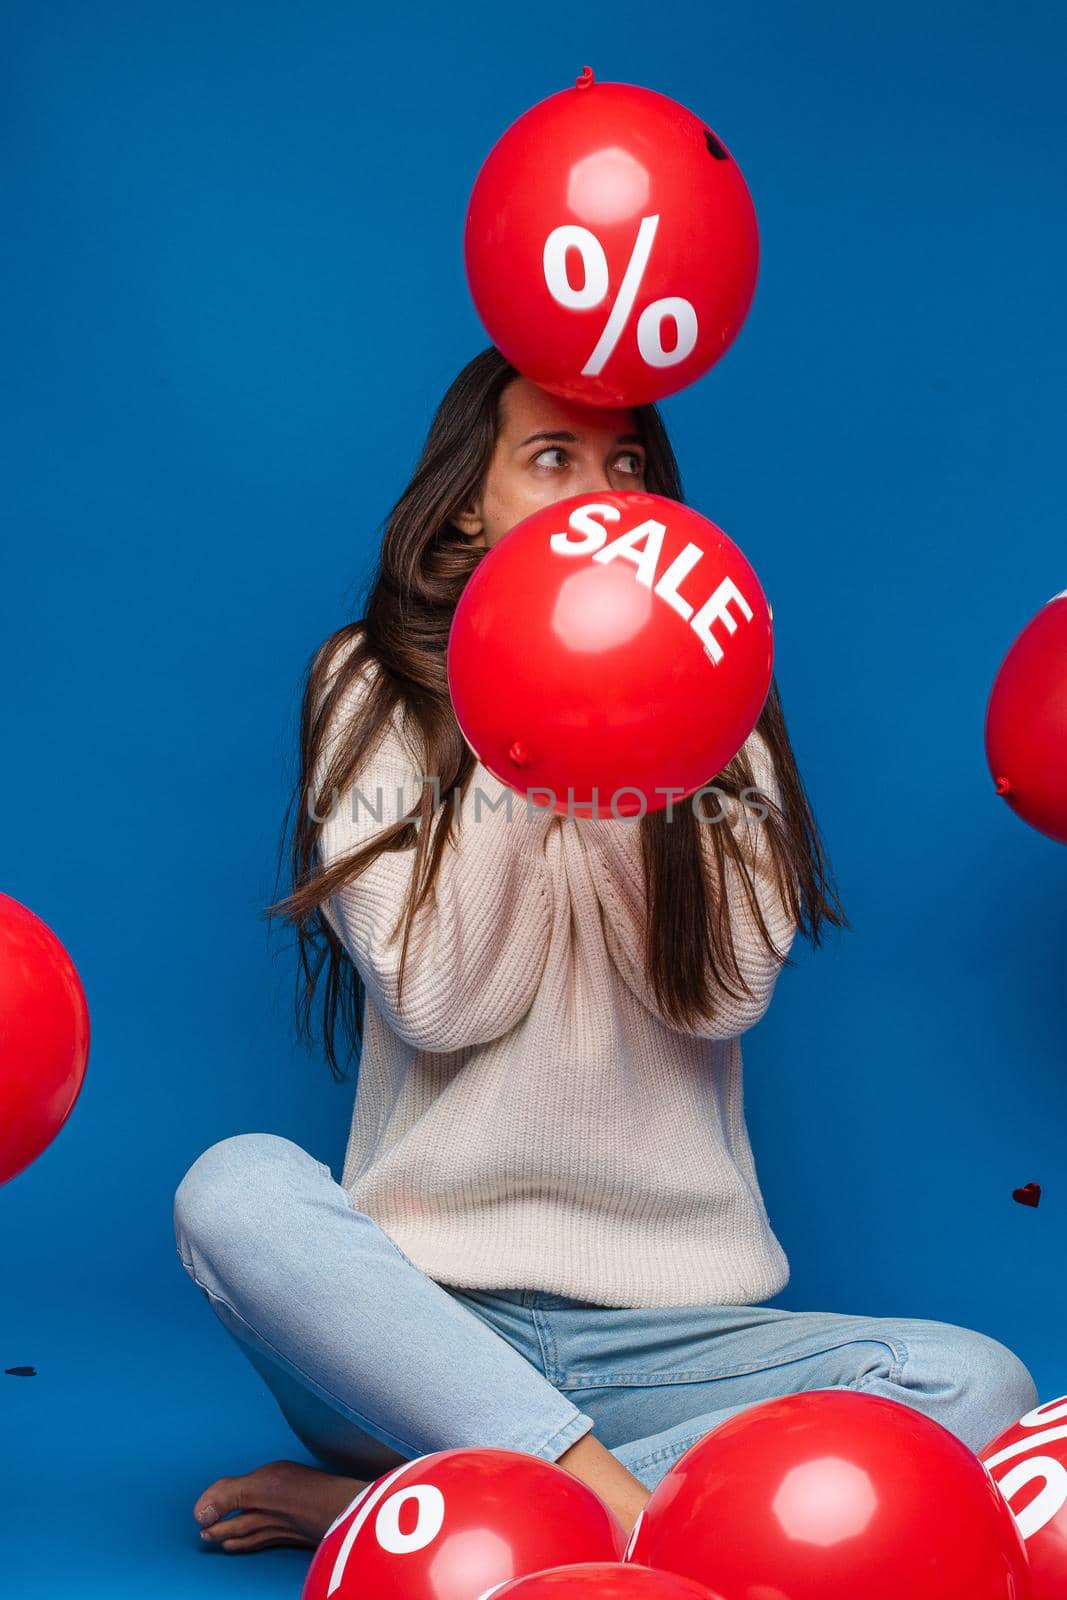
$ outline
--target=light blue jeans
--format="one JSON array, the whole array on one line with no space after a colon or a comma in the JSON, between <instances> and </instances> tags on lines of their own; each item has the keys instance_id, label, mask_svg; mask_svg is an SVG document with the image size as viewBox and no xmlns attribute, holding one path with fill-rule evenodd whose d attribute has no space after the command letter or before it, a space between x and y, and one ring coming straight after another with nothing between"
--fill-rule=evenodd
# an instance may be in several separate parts
<instances>
[{"instance_id":1,"label":"light blue jeans","mask_svg":"<svg viewBox=\"0 0 1067 1600\"><path fill-rule=\"evenodd\" d=\"M416 1267L374 1220L358 1211L326 1166L283 1136L253 1132L223 1139L197 1157L174 1196L175 1237L181 1263L270 1389L295 1436L328 1471L368 1480L422 1454L453 1447L507 1448L554 1461L589 1430L650 1490L691 1445L727 1418L767 1398L813 1389L850 1389L894 1399L935 1419L977 1450L1039 1401L1033 1378L1019 1358L990 1336L942 1322L715 1304L643 1308L612 1307L529 1288L466 1290L440 1284Z\"/></svg>"}]
</instances>

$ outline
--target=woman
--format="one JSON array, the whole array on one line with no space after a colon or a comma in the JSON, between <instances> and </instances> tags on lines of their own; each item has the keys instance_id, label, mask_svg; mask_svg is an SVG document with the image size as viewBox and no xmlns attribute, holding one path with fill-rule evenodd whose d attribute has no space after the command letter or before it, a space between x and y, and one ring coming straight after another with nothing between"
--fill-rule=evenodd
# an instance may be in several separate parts
<instances>
[{"instance_id":1,"label":"woman","mask_svg":"<svg viewBox=\"0 0 1067 1600\"><path fill-rule=\"evenodd\" d=\"M635 488L682 499L678 468L656 407L605 410L566 403L525 380L490 346L460 373L441 403L411 482L390 515L365 616L332 636L313 658L304 695L292 893L275 907L298 927L300 1021L305 1033L320 980L326 1055L336 1076L338 1031L361 1046L357 1095L341 1180L289 1139L251 1132L216 1143L191 1166L175 1196L175 1230L181 1262L272 1391L292 1429L323 1469L283 1460L208 1485L193 1507L206 1541L232 1553L317 1541L365 1482L418 1455L454 1446L514 1448L556 1462L595 1489L629 1528L671 1463L724 1418L768 1397L819 1387L859 1389L918 1407L977 1448L1038 1400L1029 1371L989 1336L938 1322L771 1309L763 1304L788 1282L788 1264L763 1207L744 1121L739 1036L762 1017L798 927L817 945L822 922L844 927L773 685L752 736L703 798L635 819L585 819L517 802L469 752L450 707L445 662L451 614L483 552L534 509L569 495Z\"/></svg>"}]
</instances>

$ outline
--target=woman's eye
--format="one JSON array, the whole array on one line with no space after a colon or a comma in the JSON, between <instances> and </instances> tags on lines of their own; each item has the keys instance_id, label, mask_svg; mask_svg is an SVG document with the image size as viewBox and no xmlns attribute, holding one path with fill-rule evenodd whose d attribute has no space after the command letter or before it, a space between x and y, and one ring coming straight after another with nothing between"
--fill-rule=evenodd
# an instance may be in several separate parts
<instances>
[{"instance_id":1,"label":"woman's eye","mask_svg":"<svg viewBox=\"0 0 1067 1600\"><path fill-rule=\"evenodd\" d=\"M624 470L635 476L640 475L644 469L643 458L635 452L627 452L622 456L618 457L619 461L628 460L634 463L632 467ZM566 452L563 447L548 447L539 453L534 459L535 464L539 464L545 455L566 456Z\"/></svg>"}]
</instances>

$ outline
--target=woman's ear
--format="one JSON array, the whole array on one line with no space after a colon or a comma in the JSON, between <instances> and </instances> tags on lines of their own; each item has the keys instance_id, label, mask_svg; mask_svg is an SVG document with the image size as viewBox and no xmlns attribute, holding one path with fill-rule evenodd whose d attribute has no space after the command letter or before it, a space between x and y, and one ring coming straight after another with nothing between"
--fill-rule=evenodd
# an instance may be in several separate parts
<instances>
[{"instance_id":1,"label":"woman's ear","mask_svg":"<svg viewBox=\"0 0 1067 1600\"><path fill-rule=\"evenodd\" d=\"M474 544L479 545L484 544L484 524L476 503L471 502L450 519L454 527L463 534Z\"/></svg>"}]
</instances>

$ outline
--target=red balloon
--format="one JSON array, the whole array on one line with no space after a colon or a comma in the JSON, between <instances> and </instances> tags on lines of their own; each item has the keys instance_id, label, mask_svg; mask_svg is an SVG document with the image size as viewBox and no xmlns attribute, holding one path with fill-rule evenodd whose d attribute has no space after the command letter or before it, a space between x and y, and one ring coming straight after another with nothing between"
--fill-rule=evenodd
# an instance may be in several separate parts
<instances>
[{"instance_id":1,"label":"red balloon","mask_svg":"<svg viewBox=\"0 0 1067 1600\"><path fill-rule=\"evenodd\" d=\"M811 1390L758 1403L717 1426L691 1447L657 1485L635 1525L624 1559L676 1571L719 1589L732 1600L935 1600L1030 1600L1026 1552L1008 1507L979 1457L953 1433L917 1410L892 1400L852 1391Z\"/></svg>"},{"instance_id":2,"label":"red balloon","mask_svg":"<svg viewBox=\"0 0 1067 1600\"><path fill-rule=\"evenodd\" d=\"M316 1550L302 1592L302 1600L477 1600L488 1589L521 1575L570 1562L619 1561L627 1538L622 1524L596 1493L555 1462L508 1449L456 1449L433 1452L405 1463L366 1486L333 1523Z\"/></svg>"},{"instance_id":3,"label":"red balloon","mask_svg":"<svg viewBox=\"0 0 1067 1600\"><path fill-rule=\"evenodd\" d=\"M675 804L712 780L737 753L755 726L771 684L773 651L770 611L755 572L736 545L713 523L674 499L648 493L606 492L553 502L517 524L483 556L460 596L450 630L447 664L450 698L463 735L482 764L502 782L540 805L577 816L622 817L665 808L671 788Z\"/></svg>"},{"instance_id":4,"label":"red balloon","mask_svg":"<svg viewBox=\"0 0 1067 1600\"><path fill-rule=\"evenodd\" d=\"M1067 843L1067 590L1051 599L1017 636L996 674L987 709L985 732L986 756L998 790L1011 808L1031 826L1057 841Z\"/></svg>"},{"instance_id":5,"label":"red balloon","mask_svg":"<svg viewBox=\"0 0 1067 1600\"><path fill-rule=\"evenodd\" d=\"M564 1567L556 1567L494 1587L477 1600L723 1600L720 1596L699 1583L673 1573L630 1564L612 1563L582 1563Z\"/></svg>"},{"instance_id":6,"label":"red balloon","mask_svg":"<svg viewBox=\"0 0 1067 1600\"><path fill-rule=\"evenodd\" d=\"M4 1183L27 1167L52 1141L68 1117L82 1087L89 1050L89 1018L85 994L71 958L52 930L23 904L0 893L0 1183Z\"/></svg>"},{"instance_id":7,"label":"red balloon","mask_svg":"<svg viewBox=\"0 0 1067 1600\"><path fill-rule=\"evenodd\" d=\"M564 398L612 408L661 399L693 383L719 359L738 333L755 293L760 241L755 211L744 177L723 143L697 115L663 94L627 83L595 83L588 67L575 86L548 97L520 116L498 140L477 175L469 203L464 242L467 279L475 308L492 340L512 364L532 381Z\"/></svg>"},{"instance_id":8,"label":"red balloon","mask_svg":"<svg viewBox=\"0 0 1067 1600\"><path fill-rule=\"evenodd\" d=\"M1029 1558L1033 1600L1060 1600L1067 1592L1067 1396L1038 1405L984 1446L979 1455L1013 1512Z\"/></svg>"}]
</instances>

